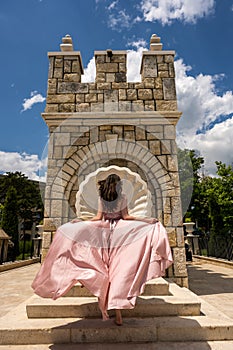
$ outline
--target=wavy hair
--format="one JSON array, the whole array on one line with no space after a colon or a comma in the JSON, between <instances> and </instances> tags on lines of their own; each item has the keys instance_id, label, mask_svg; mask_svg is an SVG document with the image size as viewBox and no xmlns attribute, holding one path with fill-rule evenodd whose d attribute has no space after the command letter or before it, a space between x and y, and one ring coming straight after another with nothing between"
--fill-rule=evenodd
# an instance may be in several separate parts
<instances>
[{"instance_id":1,"label":"wavy hair","mask_svg":"<svg viewBox=\"0 0 233 350\"><path fill-rule=\"evenodd\" d=\"M116 208L118 201L118 200L121 196L121 192L122 188L121 184L121 180L119 176L115 174L111 174L104 180L102 180L98 182L99 188L99 194L101 199L103 200L104 210L109 211L107 210L111 211Z\"/></svg>"}]
</instances>

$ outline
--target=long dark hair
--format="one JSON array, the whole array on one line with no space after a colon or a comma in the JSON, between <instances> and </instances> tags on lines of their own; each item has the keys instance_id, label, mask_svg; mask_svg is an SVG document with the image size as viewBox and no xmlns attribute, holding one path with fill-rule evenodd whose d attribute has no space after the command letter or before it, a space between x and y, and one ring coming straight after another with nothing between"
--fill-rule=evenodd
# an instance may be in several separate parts
<instances>
[{"instance_id":1,"label":"long dark hair","mask_svg":"<svg viewBox=\"0 0 233 350\"><path fill-rule=\"evenodd\" d=\"M102 200L103 200L104 210L108 211L109 210L114 210L117 205L118 199L120 198L121 194L122 187L121 186L121 180L119 176L115 174L111 174L104 180L102 180L98 182L99 188L99 194Z\"/></svg>"}]
</instances>

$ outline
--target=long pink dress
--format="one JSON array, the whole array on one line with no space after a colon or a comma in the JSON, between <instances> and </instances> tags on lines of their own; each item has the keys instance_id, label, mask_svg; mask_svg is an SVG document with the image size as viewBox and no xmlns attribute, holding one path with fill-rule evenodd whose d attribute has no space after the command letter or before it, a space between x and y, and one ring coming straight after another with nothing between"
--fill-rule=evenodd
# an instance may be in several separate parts
<instances>
[{"instance_id":1,"label":"long pink dress","mask_svg":"<svg viewBox=\"0 0 233 350\"><path fill-rule=\"evenodd\" d=\"M132 220L122 220L121 209L127 205L125 196L122 196L122 200L116 211L104 215L104 220L98 221L81 221L74 223L69 222L59 227L45 260L41 267L32 284L35 293L42 297L56 299L66 294L70 288L79 281L83 285L94 295L98 297L100 309L104 320L108 317L107 310L114 309L129 309L134 308L137 296L143 293L146 282L151 279L165 275L165 271L173 262L167 234L165 229L161 223L149 224L142 221Z\"/></svg>"}]
</instances>

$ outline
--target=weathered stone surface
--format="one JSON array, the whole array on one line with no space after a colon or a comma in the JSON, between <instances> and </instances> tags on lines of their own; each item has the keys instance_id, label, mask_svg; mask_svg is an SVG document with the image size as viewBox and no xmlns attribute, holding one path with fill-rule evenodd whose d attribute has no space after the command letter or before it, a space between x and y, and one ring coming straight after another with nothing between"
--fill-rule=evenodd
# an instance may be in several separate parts
<instances>
[{"instance_id":1,"label":"weathered stone surface","mask_svg":"<svg viewBox=\"0 0 233 350\"><path fill-rule=\"evenodd\" d=\"M54 67L54 63L55 59L54 57L49 57L49 69L48 76L49 80L51 78L53 78Z\"/></svg>"},{"instance_id":2,"label":"weathered stone surface","mask_svg":"<svg viewBox=\"0 0 233 350\"><path fill-rule=\"evenodd\" d=\"M97 63L96 66L96 72L103 72L108 73L106 72L111 73L118 72L118 64L116 63Z\"/></svg>"},{"instance_id":3,"label":"weathered stone surface","mask_svg":"<svg viewBox=\"0 0 233 350\"><path fill-rule=\"evenodd\" d=\"M98 103L91 103L91 111L94 112L103 112L104 110L104 104L100 102L96 102Z\"/></svg>"},{"instance_id":4,"label":"weathered stone surface","mask_svg":"<svg viewBox=\"0 0 233 350\"><path fill-rule=\"evenodd\" d=\"M51 79L53 78L49 79L48 78L47 92L48 96L50 94L56 94L57 84L57 79Z\"/></svg>"},{"instance_id":5,"label":"weathered stone surface","mask_svg":"<svg viewBox=\"0 0 233 350\"><path fill-rule=\"evenodd\" d=\"M115 81L118 83L122 82L126 82L126 73L124 72L117 72L115 75Z\"/></svg>"},{"instance_id":6,"label":"weathered stone surface","mask_svg":"<svg viewBox=\"0 0 233 350\"><path fill-rule=\"evenodd\" d=\"M155 81L155 88L158 89L162 89L163 87L162 79L159 77L158 77L154 79Z\"/></svg>"},{"instance_id":7,"label":"weathered stone surface","mask_svg":"<svg viewBox=\"0 0 233 350\"><path fill-rule=\"evenodd\" d=\"M124 111L128 112L131 111L132 107L132 105L130 101L119 101L118 105L119 111L123 112Z\"/></svg>"},{"instance_id":8,"label":"weathered stone surface","mask_svg":"<svg viewBox=\"0 0 233 350\"><path fill-rule=\"evenodd\" d=\"M136 83L138 82L134 83L134 88L137 89L144 89L145 87L145 86L144 82Z\"/></svg>"},{"instance_id":9,"label":"weathered stone surface","mask_svg":"<svg viewBox=\"0 0 233 350\"><path fill-rule=\"evenodd\" d=\"M114 89L119 89L119 90L123 89L127 89L128 87L128 83L126 82L113 82L111 88Z\"/></svg>"},{"instance_id":10,"label":"weathered stone surface","mask_svg":"<svg viewBox=\"0 0 233 350\"><path fill-rule=\"evenodd\" d=\"M119 100L126 100L127 96L126 95L126 89L119 89Z\"/></svg>"},{"instance_id":11,"label":"weathered stone surface","mask_svg":"<svg viewBox=\"0 0 233 350\"><path fill-rule=\"evenodd\" d=\"M63 58L61 58L55 57L55 68L63 68Z\"/></svg>"},{"instance_id":12,"label":"weathered stone surface","mask_svg":"<svg viewBox=\"0 0 233 350\"><path fill-rule=\"evenodd\" d=\"M118 92L119 91L115 90L109 89L111 90L105 90L104 93L104 102L118 102Z\"/></svg>"},{"instance_id":13,"label":"weathered stone surface","mask_svg":"<svg viewBox=\"0 0 233 350\"><path fill-rule=\"evenodd\" d=\"M149 142L149 146L150 150L154 155L158 155L161 154L160 141L158 140L152 140L150 141Z\"/></svg>"},{"instance_id":14,"label":"weathered stone surface","mask_svg":"<svg viewBox=\"0 0 233 350\"><path fill-rule=\"evenodd\" d=\"M132 111L136 111L135 112L139 111L143 111L144 109L144 105L143 101L132 101Z\"/></svg>"},{"instance_id":15,"label":"weathered stone surface","mask_svg":"<svg viewBox=\"0 0 233 350\"><path fill-rule=\"evenodd\" d=\"M51 95L47 96L47 103L74 103L75 101L75 95L73 94L60 94L56 95Z\"/></svg>"},{"instance_id":16,"label":"weathered stone surface","mask_svg":"<svg viewBox=\"0 0 233 350\"><path fill-rule=\"evenodd\" d=\"M164 98L163 91L162 89L153 89L153 96L155 100L162 100Z\"/></svg>"},{"instance_id":17,"label":"weathered stone surface","mask_svg":"<svg viewBox=\"0 0 233 350\"><path fill-rule=\"evenodd\" d=\"M97 94L89 93L91 94L85 94L85 102L89 102L87 103L93 102L97 102Z\"/></svg>"},{"instance_id":18,"label":"weathered stone surface","mask_svg":"<svg viewBox=\"0 0 233 350\"><path fill-rule=\"evenodd\" d=\"M152 90L150 89L138 89L138 98L144 100L151 100L153 96L152 94Z\"/></svg>"},{"instance_id":19,"label":"weathered stone surface","mask_svg":"<svg viewBox=\"0 0 233 350\"><path fill-rule=\"evenodd\" d=\"M104 94L103 93L99 93L98 95L97 93L97 101L103 103L104 101Z\"/></svg>"},{"instance_id":20,"label":"weathered stone surface","mask_svg":"<svg viewBox=\"0 0 233 350\"><path fill-rule=\"evenodd\" d=\"M173 63L174 61L174 56L172 55L165 55L164 58L164 62L167 63Z\"/></svg>"},{"instance_id":21,"label":"weathered stone surface","mask_svg":"<svg viewBox=\"0 0 233 350\"><path fill-rule=\"evenodd\" d=\"M56 227L52 219L48 218L44 218L43 224L43 228L44 232L51 232L56 230Z\"/></svg>"},{"instance_id":22,"label":"weathered stone surface","mask_svg":"<svg viewBox=\"0 0 233 350\"><path fill-rule=\"evenodd\" d=\"M173 77L174 78L175 77L175 73L174 64L173 63L169 63L169 77Z\"/></svg>"},{"instance_id":23,"label":"weathered stone surface","mask_svg":"<svg viewBox=\"0 0 233 350\"><path fill-rule=\"evenodd\" d=\"M99 73L99 71L96 75L95 81L97 82L95 83L102 83L106 82L106 74L104 73Z\"/></svg>"},{"instance_id":24,"label":"weathered stone surface","mask_svg":"<svg viewBox=\"0 0 233 350\"><path fill-rule=\"evenodd\" d=\"M171 101L157 100L156 103L156 110L161 111L173 111L177 110L177 101L175 100L176 101Z\"/></svg>"},{"instance_id":25,"label":"weathered stone surface","mask_svg":"<svg viewBox=\"0 0 233 350\"><path fill-rule=\"evenodd\" d=\"M164 128L164 139L175 139L176 133L174 125L165 125Z\"/></svg>"},{"instance_id":26,"label":"weathered stone surface","mask_svg":"<svg viewBox=\"0 0 233 350\"><path fill-rule=\"evenodd\" d=\"M135 89L129 89L125 90L127 91L127 100L137 100L137 90Z\"/></svg>"},{"instance_id":27,"label":"weathered stone surface","mask_svg":"<svg viewBox=\"0 0 233 350\"><path fill-rule=\"evenodd\" d=\"M157 55L157 61L158 65L159 63L163 63L164 61L164 55Z\"/></svg>"},{"instance_id":28,"label":"weathered stone surface","mask_svg":"<svg viewBox=\"0 0 233 350\"><path fill-rule=\"evenodd\" d=\"M124 63L126 66L126 54L113 54L113 56L111 58L111 62L120 63Z\"/></svg>"},{"instance_id":29,"label":"weathered stone surface","mask_svg":"<svg viewBox=\"0 0 233 350\"><path fill-rule=\"evenodd\" d=\"M113 126L112 129L113 134L117 134L119 138L122 138L123 134L123 126Z\"/></svg>"},{"instance_id":30,"label":"weathered stone surface","mask_svg":"<svg viewBox=\"0 0 233 350\"><path fill-rule=\"evenodd\" d=\"M115 74L115 73L106 73L106 82L115 82L115 77L116 79Z\"/></svg>"},{"instance_id":31,"label":"weathered stone surface","mask_svg":"<svg viewBox=\"0 0 233 350\"><path fill-rule=\"evenodd\" d=\"M183 277L187 276L186 264L185 249L183 248L173 248L174 260L174 268L175 276L183 276Z\"/></svg>"},{"instance_id":32,"label":"weathered stone surface","mask_svg":"<svg viewBox=\"0 0 233 350\"><path fill-rule=\"evenodd\" d=\"M46 104L45 112L47 113L51 113L58 112L58 106L60 105L56 104Z\"/></svg>"},{"instance_id":33,"label":"weathered stone surface","mask_svg":"<svg viewBox=\"0 0 233 350\"><path fill-rule=\"evenodd\" d=\"M88 103L79 103L81 104L76 104L76 111L79 112L89 112L90 110L90 104Z\"/></svg>"},{"instance_id":34,"label":"weathered stone surface","mask_svg":"<svg viewBox=\"0 0 233 350\"><path fill-rule=\"evenodd\" d=\"M155 86L155 79L153 78L144 78L144 80L143 80L145 88L154 88Z\"/></svg>"},{"instance_id":35,"label":"weathered stone surface","mask_svg":"<svg viewBox=\"0 0 233 350\"><path fill-rule=\"evenodd\" d=\"M88 93L88 85L87 83L71 82L58 82L58 93Z\"/></svg>"},{"instance_id":36,"label":"weathered stone surface","mask_svg":"<svg viewBox=\"0 0 233 350\"><path fill-rule=\"evenodd\" d=\"M167 71L158 71L158 77L163 78L168 78L169 76L169 72Z\"/></svg>"},{"instance_id":37,"label":"weathered stone surface","mask_svg":"<svg viewBox=\"0 0 233 350\"><path fill-rule=\"evenodd\" d=\"M71 73L71 71L72 61L70 60L64 60L64 73Z\"/></svg>"},{"instance_id":38,"label":"weathered stone surface","mask_svg":"<svg viewBox=\"0 0 233 350\"><path fill-rule=\"evenodd\" d=\"M65 73L64 76L64 81L75 82L81 82L81 74L75 73Z\"/></svg>"},{"instance_id":39,"label":"weathered stone surface","mask_svg":"<svg viewBox=\"0 0 233 350\"><path fill-rule=\"evenodd\" d=\"M84 102L85 94L76 94L76 103L83 103Z\"/></svg>"},{"instance_id":40,"label":"weathered stone surface","mask_svg":"<svg viewBox=\"0 0 233 350\"><path fill-rule=\"evenodd\" d=\"M54 78L58 78L62 79L63 75L63 68L54 68L53 78L54 76Z\"/></svg>"},{"instance_id":41,"label":"weathered stone surface","mask_svg":"<svg viewBox=\"0 0 233 350\"><path fill-rule=\"evenodd\" d=\"M168 64L166 63L158 63L158 71L168 71Z\"/></svg>"},{"instance_id":42,"label":"weathered stone surface","mask_svg":"<svg viewBox=\"0 0 233 350\"><path fill-rule=\"evenodd\" d=\"M174 229L173 231L169 232L168 230L168 235L170 247L176 247L177 243L176 237L176 233ZM170 219L170 214L167 214L168 220L168 222L170 222L169 217Z\"/></svg>"},{"instance_id":43,"label":"weathered stone surface","mask_svg":"<svg viewBox=\"0 0 233 350\"><path fill-rule=\"evenodd\" d=\"M75 104L65 103L63 104L59 104L59 112L66 113L70 113L75 112L76 108L76 105Z\"/></svg>"},{"instance_id":44,"label":"weathered stone surface","mask_svg":"<svg viewBox=\"0 0 233 350\"><path fill-rule=\"evenodd\" d=\"M107 89L107 90L111 89L111 83L106 83L108 82L104 83L97 83L97 89L103 90Z\"/></svg>"},{"instance_id":45,"label":"weathered stone surface","mask_svg":"<svg viewBox=\"0 0 233 350\"><path fill-rule=\"evenodd\" d=\"M176 95L175 80L172 78L164 78L163 81L163 85L164 99L167 100L174 100L176 99Z\"/></svg>"},{"instance_id":46,"label":"weathered stone surface","mask_svg":"<svg viewBox=\"0 0 233 350\"><path fill-rule=\"evenodd\" d=\"M154 100L149 100L151 101L147 101L143 102L145 103L144 108L145 106L145 111L154 111L155 109L155 104Z\"/></svg>"},{"instance_id":47,"label":"weathered stone surface","mask_svg":"<svg viewBox=\"0 0 233 350\"><path fill-rule=\"evenodd\" d=\"M178 247L184 247L184 232L183 227L177 227L176 229L177 243Z\"/></svg>"},{"instance_id":48,"label":"weathered stone surface","mask_svg":"<svg viewBox=\"0 0 233 350\"><path fill-rule=\"evenodd\" d=\"M95 56L95 60L96 64L103 63L107 62L106 61L106 55L99 55L99 54Z\"/></svg>"},{"instance_id":49,"label":"weathered stone surface","mask_svg":"<svg viewBox=\"0 0 233 350\"><path fill-rule=\"evenodd\" d=\"M157 63L156 56L152 55L154 56L144 56L142 64L142 79L145 78L157 77Z\"/></svg>"},{"instance_id":50,"label":"weathered stone surface","mask_svg":"<svg viewBox=\"0 0 233 350\"><path fill-rule=\"evenodd\" d=\"M73 60L72 63L72 73L77 73L81 74L81 69L79 59L75 60Z\"/></svg>"},{"instance_id":51,"label":"weathered stone surface","mask_svg":"<svg viewBox=\"0 0 233 350\"><path fill-rule=\"evenodd\" d=\"M162 140L161 145L162 149L161 147L161 153L164 154L171 154L171 144L170 140Z\"/></svg>"},{"instance_id":52,"label":"weathered stone surface","mask_svg":"<svg viewBox=\"0 0 233 350\"><path fill-rule=\"evenodd\" d=\"M126 64L124 63L119 63L119 72L125 72L126 74L127 69L126 68Z\"/></svg>"}]
</instances>

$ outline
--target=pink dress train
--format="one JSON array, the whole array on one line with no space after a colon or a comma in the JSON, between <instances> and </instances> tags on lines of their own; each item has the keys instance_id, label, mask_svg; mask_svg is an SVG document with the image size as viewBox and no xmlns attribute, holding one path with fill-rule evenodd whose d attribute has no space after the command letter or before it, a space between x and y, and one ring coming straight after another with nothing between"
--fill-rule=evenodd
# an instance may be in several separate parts
<instances>
[{"instance_id":1,"label":"pink dress train","mask_svg":"<svg viewBox=\"0 0 233 350\"><path fill-rule=\"evenodd\" d=\"M83 285L94 295L98 297L100 309L102 313L103 319L107 319L107 310L114 309L129 309L134 308L137 296L143 293L146 282L151 279L165 275L165 271L173 262L167 234L165 229L161 223L149 224L141 221L116 219L109 219L101 221L81 221L74 223L68 223L59 227L45 260L41 267L32 284L35 293L42 297L56 299L66 294L70 288L79 281Z\"/></svg>"}]
</instances>

